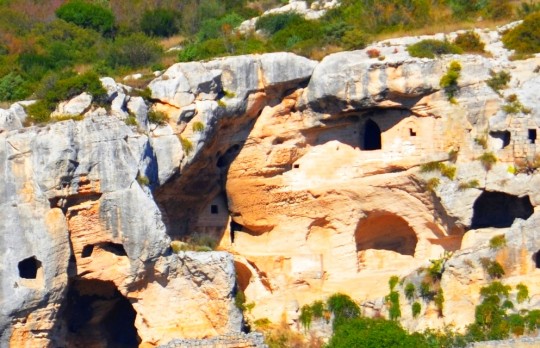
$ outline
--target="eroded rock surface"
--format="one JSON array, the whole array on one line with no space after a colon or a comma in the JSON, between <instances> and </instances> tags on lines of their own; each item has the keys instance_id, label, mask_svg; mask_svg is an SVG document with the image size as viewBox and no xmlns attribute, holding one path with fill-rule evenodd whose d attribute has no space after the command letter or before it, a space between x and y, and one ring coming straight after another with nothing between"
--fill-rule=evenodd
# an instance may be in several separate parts
<instances>
[{"instance_id":1,"label":"eroded rock surface","mask_svg":"<svg viewBox=\"0 0 540 348\"><path fill-rule=\"evenodd\" d=\"M405 46L422 38L407 38L374 44L385 59L369 58L365 50L333 54L319 63L288 53L230 57L204 62L175 64L150 84L152 105L130 94L129 88L103 78L111 104L110 112L90 106L82 121L66 121L38 127L23 128L25 113L16 105L0 113L1 222L0 313L1 345L11 347L83 346L123 343L149 347L163 345L180 338L208 338L241 332L242 316L234 304L234 295L240 289L254 305L249 316L298 325L298 307L340 291L354 297L367 315L387 315L388 278L394 274L405 279L399 287L404 325L412 330L453 325L459 329L472 322L479 289L491 281L482 264L495 259L505 270L502 281L510 285L527 284L531 297L518 308L537 308L540 297L538 213L540 176L534 167L540 118L538 58L511 62L497 32L479 32L495 58L470 55L442 57L436 60L411 58ZM444 270L435 285L445 292L444 310L428 301L418 318L413 318L401 287L411 282L418 289L426 279L425 269L435 259L444 259ZM204 253L188 252L172 253L170 240L188 240L196 235L215 240L223 251ZM438 84L453 60L463 66L454 104ZM491 70L511 72L509 87L497 93L486 85ZM513 93L531 112L505 113L501 108ZM148 110L165 113L169 117L158 124L148 122ZM489 247L491 238L503 235L507 245L497 249ZM131 323L105 330L117 317L130 318ZM136 117L137 125L125 125L130 112ZM491 152L497 161L480 161Z\"/></svg>"}]
</instances>

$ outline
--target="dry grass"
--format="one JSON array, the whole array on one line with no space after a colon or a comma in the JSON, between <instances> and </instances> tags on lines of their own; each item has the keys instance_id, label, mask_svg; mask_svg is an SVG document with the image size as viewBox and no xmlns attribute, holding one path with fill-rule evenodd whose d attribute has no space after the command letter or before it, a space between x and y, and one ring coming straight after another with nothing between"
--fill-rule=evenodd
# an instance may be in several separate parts
<instances>
[{"instance_id":1,"label":"dry grass","mask_svg":"<svg viewBox=\"0 0 540 348\"><path fill-rule=\"evenodd\" d=\"M173 47L180 45L186 38L182 35L176 35L168 38L161 39L159 42L160 46L161 45L165 51Z\"/></svg>"}]
</instances>

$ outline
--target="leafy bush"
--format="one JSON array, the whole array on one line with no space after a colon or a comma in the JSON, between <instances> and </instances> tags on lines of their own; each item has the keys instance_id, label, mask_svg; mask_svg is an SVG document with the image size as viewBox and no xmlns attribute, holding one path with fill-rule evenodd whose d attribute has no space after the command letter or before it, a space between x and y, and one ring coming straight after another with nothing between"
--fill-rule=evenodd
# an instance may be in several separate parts
<instances>
[{"instance_id":1,"label":"leafy bush","mask_svg":"<svg viewBox=\"0 0 540 348\"><path fill-rule=\"evenodd\" d=\"M310 305L303 305L301 309L299 317L299 319L302 325L305 329L309 329L310 328L313 317L313 313L312 309Z\"/></svg>"},{"instance_id":2,"label":"leafy bush","mask_svg":"<svg viewBox=\"0 0 540 348\"><path fill-rule=\"evenodd\" d=\"M439 317L442 317L443 315L444 303L444 295L443 290L441 287L437 292L433 299L438 311Z\"/></svg>"},{"instance_id":3,"label":"leafy bush","mask_svg":"<svg viewBox=\"0 0 540 348\"><path fill-rule=\"evenodd\" d=\"M199 43L200 42L210 39L222 38L232 33L232 29L238 26L243 20L243 18L235 13L230 13L218 19L209 19L202 22L200 29L196 36Z\"/></svg>"},{"instance_id":4,"label":"leafy bush","mask_svg":"<svg viewBox=\"0 0 540 348\"><path fill-rule=\"evenodd\" d=\"M300 15L294 12L285 12L287 13L273 14L268 15L258 18L256 25L256 29L264 31L268 35L272 35L283 29L288 26L292 23L297 22L305 22L304 18Z\"/></svg>"},{"instance_id":5,"label":"leafy bush","mask_svg":"<svg viewBox=\"0 0 540 348\"><path fill-rule=\"evenodd\" d=\"M192 130L195 132L203 132L205 128L204 124L201 122L199 121L195 121L192 126Z\"/></svg>"},{"instance_id":6,"label":"leafy bush","mask_svg":"<svg viewBox=\"0 0 540 348\"><path fill-rule=\"evenodd\" d=\"M525 284L521 283L520 283L516 285L517 292L516 297L516 299L518 303L522 303L525 301L529 299L529 292L528 288Z\"/></svg>"},{"instance_id":7,"label":"leafy bush","mask_svg":"<svg viewBox=\"0 0 540 348\"><path fill-rule=\"evenodd\" d=\"M413 283L408 283L405 287L404 291L406 298L410 301L414 299L415 295L415 287Z\"/></svg>"},{"instance_id":8,"label":"leafy bush","mask_svg":"<svg viewBox=\"0 0 540 348\"><path fill-rule=\"evenodd\" d=\"M145 11L141 19L140 25L141 29L145 34L150 36L169 37L179 32L180 17L180 13L170 9L160 8Z\"/></svg>"},{"instance_id":9,"label":"leafy bush","mask_svg":"<svg viewBox=\"0 0 540 348\"><path fill-rule=\"evenodd\" d=\"M497 157L491 152L485 152L478 158L486 170L490 170L492 167L497 161Z\"/></svg>"},{"instance_id":10,"label":"leafy bush","mask_svg":"<svg viewBox=\"0 0 540 348\"><path fill-rule=\"evenodd\" d=\"M12 72L0 78L0 101L12 101L21 100L27 97L31 94L31 90L29 84L21 75Z\"/></svg>"},{"instance_id":11,"label":"leafy bush","mask_svg":"<svg viewBox=\"0 0 540 348\"><path fill-rule=\"evenodd\" d=\"M458 84L457 82L461 75L461 70L462 68L460 63L456 61L452 61L449 66L446 74L440 78L440 86L444 89L447 96L450 101L453 101L454 97L458 90Z\"/></svg>"},{"instance_id":12,"label":"leafy bush","mask_svg":"<svg viewBox=\"0 0 540 348\"><path fill-rule=\"evenodd\" d=\"M503 70L497 73L492 70L489 71L491 78L486 81L486 84L496 92L500 95L499 90L507 88L508 84L511 80L511 76L508 72Z\"/></svg>"},{"instance_id":13,"label":"leafy bush","mask_svg":"<svg viewBox=\"0 0 540 348\"><path fill-rule=\"evenodd\" d=\"M339 325L343 321L347 319L351 319L356 318L360 316L360 309L358 305L347 295L338 293L333 295L327 299L327 306L329 311L333 313L335 318L334 322L334 326Z\"/></svg>"},{"instance_id":14,"label":"leafy bush","mask_svg":"<svg viewBox=\"0 0 540 348\"><path fill-rule=\"evenodd\" d=\"M482 258L481 257L480 262L483 268L488 274L490 278L494 279L498 279L502 277L505 273L505 272L501 264L494 260L491 260L487 258Z\"/></svg>"},{"instance_id":15,"label":"leafy bush","mask_svg":"<svg viewBox=\"0 0 540 348\"><path fill-rule=\"evenodd\" d=\"M107 58L108 65L113 68L119 68L123 67L131 69L145 67L155 64L161 56L162 52L162 49L160 45L141 33L136 33L129 36L119 38L111 45Z\"/></svg>"},{"instance_id":16,"label":"leafy bush","mask_svg":"<svg viewBox=\"0 0 540 348\"><path fill-rule=\"evenodd\" d=\"M447 41L443 41L431 39L427 39L419 42L408 47L407 50L411 56L415 57L424 58L430 58L432 59L438 56L445 54L462 54L462 49L455 45Z\"/></svg>"},{"instance_id":17,"label":"leafy bush","mask_svg":"<svg viewBox=\"0 0 540 348\"><path fill-rule=\"evenodd\" d=\"M540 52L540 12L536 12L526 16L521 24L503 35L502 41L507 48L515 50L517 53L526 54L536 53Z\"/></svg>"},{"instance_id":18,"label":"leafy bush","mask_svg":"<svg viewBox=\"0 0 540 348\"><path fill-rule=\"evenodd\" d=\"M528 114L532 111L530 109L525 107L519 100L517 96L515 94L511 94L505 99L507 103L501 107L503 111L508 114L517 114L519 113Z\"/></svg>"},{"instance_id":19,"label":"leafy bush","mask_svg":"<svg viewBox=\"0 0 540 348\"><path fill-rule=\"evenodd\" d=\"M440 185L440 180L437 178L430 178L430 179L426 181L426 189L430 192L435 192L436 188Z\"/></svg>"},{"instance_id":20,"label":"leafy bush","mask_svg":"<svg viewBox=\"0 0 540 348\"><path fill-rule=\"evenodd\" d=\"M494 237L490 239L489 244L490 249L495 250L501 249L502 248L506 246L506 242L505 235L503 234L495 236Z\"/></svg>"},{"instance_id":21,"label":"leafy bush","mask_svg":"<svg viewBox=\"0 0 540 348\"><path fill-rule=\"evenodd\" d=\"M183 150L186 155L189 155L193 150L193 146L192 142L188 139L187 138L179 137L180 142Z\"/></svg>"},{"instance_id":22,"label":"leafy bush","mask_svg":"<svg viewBox=\"0 0 540 348\"><path fill-rule=\"evenodd\" d=\"M148 112L148 121L153 124L162 125L166 124L168 120L168 116L164 112L152 110Z\"/></svg>"},{"instance_id":23,"label":"leafy bush","mask_svg":"<svg viewBox=\"0 0 540 348\"><path fill-rule=\"evenodd\" d=\"M418 302L414 302L411 308L413 317L415 318L420 314L421 310L421 304Z\"/></svg>"},{"instance_id":24,"label":"leafy bush","mask_svg":"<svg viewBox=\"0 0 540 348\"><path fill-rule=\"evenodd\" d=\"M35 103L27 107L26 110L31 120L36 123L45 123L50 121L50 115L54 109L54 105L51 106L51 104L44 100L40 100Z\"/></svg>"},{"instance_id":25,"label":"leafy bush","mask_svg":"<svg viewBox=\"0 0 540 348\"><path fill-rule=\"evenodd\" d=\"M57 17L64 20L85 28L91 28L103 34L109 34L113 32L115 19L113 13L109 10L101 6L79 0L73 0L59 7L56 12Z\"/></svg>"},{"instance_id":26,"label":"leafy bush","mask_svg":"<svg viewBox=\"0 0 540 348\"><path fill-rule=\"evenodd\" d=\"M473 31L466 31L468 32L458 34L456 38L453 43L460 48L465 52L473 52L480 53L484 52L485 44L481 40L479 35Z\"/></svg>"},{"instance_id":27,"label":"leafy bush","mask_svg":"<svg viewBox=\"0 0 540 348\"><path fill-rule=\"evenodd\" d=\"M399 325L399 323L382 319L356 318L347 321L337 327L328 345L328 348L348 348L355 347L370 348L391 347L414 348L421 348L428 347L427 343L420 334L410 334Z\"/></svg>"},{"instance_id":28,"label":"leafy bush","mask_svg":"<svg viewBox=\"0 0 540 348\"><path fill-rule=\"evenodd\" d=\"M465 182L459 183L458 188L458 190L462 191L462 190L475 188L479 187L480 184L478 180L474 179L467 182Z\"/></svg>"}]
</instances>

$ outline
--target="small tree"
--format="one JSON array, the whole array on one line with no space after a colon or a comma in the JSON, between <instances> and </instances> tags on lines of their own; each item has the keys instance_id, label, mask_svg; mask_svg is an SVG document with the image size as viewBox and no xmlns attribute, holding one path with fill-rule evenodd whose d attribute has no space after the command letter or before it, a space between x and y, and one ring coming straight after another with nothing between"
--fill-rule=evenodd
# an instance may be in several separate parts
<instances>
[{"instance_id":1,"label":"small tree","mask_svg":"<svg viewBox=\"0 0 540 348\"><path fill-rule=\"evenodd\" d=\"M143 32L150 36L169 37L179 32L180 14L176 11L160 8L147 11L143 14L140 25Z\"/></svg>"},{"instance_id":2,"label":"small tree","mask_svg":"<svg viewBox=\"0 0 540 348\"><path fill-rule=\"evenodd\" d=\"M114 29L115 18L112 11L101 6L79 0L73 0L59 7L56 12L57 17L64 20L85 28L89 28L97 31L103 34L111 34Z\"/></svg>"}]
</instances>

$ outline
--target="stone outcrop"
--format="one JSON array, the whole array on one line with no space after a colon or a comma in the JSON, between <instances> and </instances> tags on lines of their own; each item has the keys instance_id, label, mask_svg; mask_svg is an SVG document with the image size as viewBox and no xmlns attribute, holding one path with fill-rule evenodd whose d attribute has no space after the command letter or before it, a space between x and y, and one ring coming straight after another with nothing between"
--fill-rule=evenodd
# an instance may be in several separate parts
<instances>
[{"instance_id":1,"label":"stone outcrop","mask_svg":"<svg viewBox=\"0 0 540 348\"><path fill-rule=\"evenodd\" d=\"M365 50L333 54L318 62L287 53L230 57L204 62L175 64L150 83L152 106L109 78L102 79L111 103L110 112L90 105L81 122L71 120L23 129L26 116L20 103L0 112L0 188L1 194L0 345L15 347L138 345L145 347L189 345L193 342L174 339L210 339L199 344L256 347L262 342L239 336L244 321L233 300L239 290L253 306L249 317L298 325L298 307L340 291L358 300L367 315L387 315L388 278L394 274L405 280L399 286L404 324L410 330L451 325L459 329L472 321L481 288L492 280L482 265L485 259L499 262L506 272L502 281L510 285L527 284L531 297L517 309L536 308L540 299L538 213L540 176L535 170L540 113L538 89L540 57L514 62L500 44L499 32L479 32L495 58L475 55L447 56L434 60L409 57L406 46L422 38L391 40L369 46L380 51L382 59L370 58ZM412 316L402 287L411 282L418 289L426 279L426 270L438 258L445 264L436 286L444 291L444 309L426 302L418 319ZM196 234L219 243L220 252L172 252L171 240L191 242ZM463 66L454 104L438 83L453 60ZM486 85L491 70L511 72L509 88L496 93ZM501 107L513 93L531 112L505 113ZM168 115L160 124L149 123L148 111ZM491 238L504 235L506 245L496 249L489 246ZM138 120L135 126L126 125L130 113ZM480 161L490 152L498 161Z\"/></svg>"}]
</instances>

